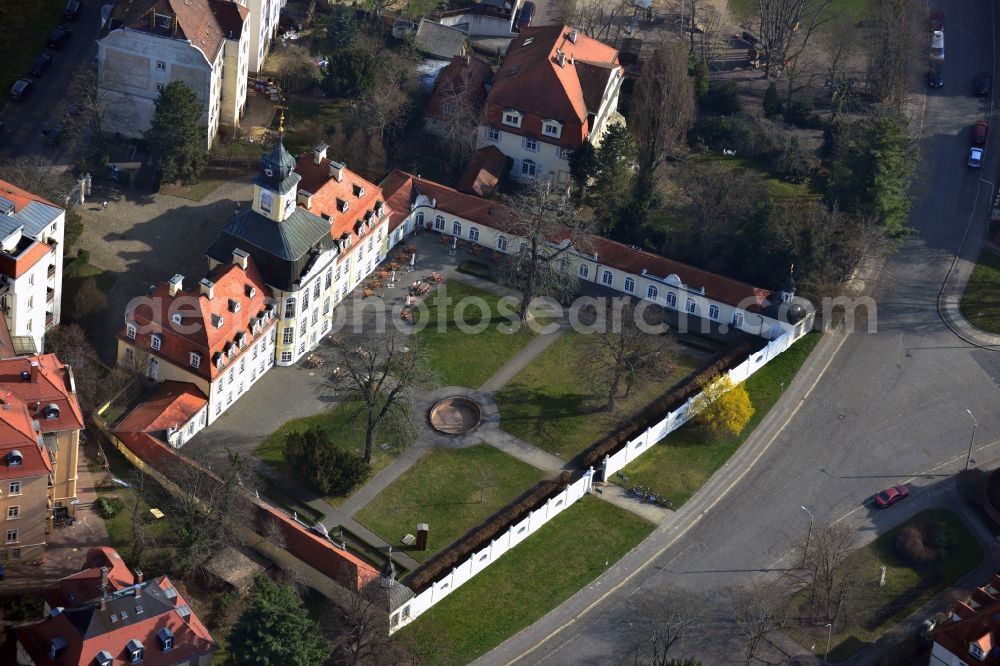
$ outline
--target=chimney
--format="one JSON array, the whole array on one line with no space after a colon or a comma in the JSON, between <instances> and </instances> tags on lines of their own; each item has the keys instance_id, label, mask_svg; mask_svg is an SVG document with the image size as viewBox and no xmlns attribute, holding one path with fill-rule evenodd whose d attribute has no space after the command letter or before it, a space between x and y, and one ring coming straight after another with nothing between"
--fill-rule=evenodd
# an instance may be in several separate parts
<instances>
[{"instance_id":1,"label":"chimney","mask_svg":"<svg viewBox=\"0 0 1000 666\"><path fill-rule=\"evenodd\" d=\"M247 270L248 260L249 254L245 251L238 248L233 250L233 264L240 266L243 270Z\"/></svg>"},{"instance_id":2,"label":"chimney","mask_svg":"<svg viewBox=\"0 0 1000 666\"><path fill-rule=\"evenodd\" d=\"M319 145L315 146L313 150L314 154L314 164L320 165L323 159L326 159L327 155L328 145L324 143L320 143Z\"/></svg>"},{"instance_id":3,"label":"chimney","mask_svg":"<svg viewBox=\"0 0 1000 666\"><path fill-rule=\"evenodd\" d=\"M169 295L172 297L176 296L178 292L183 289L183 276L179 274L175 274L169 281L169 289L168 287Z\"/></svg>"},{"instance_id":4,"label":"chimney","mask_svg":"<svg viewBox=\"0 0 1000 666\"><path fill-rule=\"evenodd\" d=\"M144 580L144 573L139 569L137 568L133 571L136 583L142 583Z\"/></svg>"},{"instance_id":5,"label":"chimney","mask_svg":"<svg viewBox=\"0 0 1000 666\"><path fill-rule=\"evenodd\" d=\"M330 168L330 177L334 178L338 182L343 182L343 174L345 167L344 163L336 162L331 160L329 164Z\"/></svg>"},{"instance_id":6,"label":"chimney","mask_svg":"<svg viewBox=\"0 0 1000 666\"><path fill-rule=\"evenodd\" d=\"M215 284L207 278L203 278L200 282L200 291L201 295L206 295L210 301L214 296L214 288Z\"/></svg>"},{"instance_id":7,"label":"chimney","mask_svg":"<svg viewBox=\"0 0 1000 666\"><path fill-rule=\"evenodd\" d=\"M571 43L576 44L577 42L577 31L574 29L569 31L568 35L568 39Z\"/></svg>"},{"instance_id":8,"label":"chimney","mask_svg":"<svg viewBox=\"0 0 1000 666\"><path fill-rule=\"evenodd\" d=\"M40 367L38 360L33 360L30 362L31 370L31 382L36 384Z\"/></svg>"},{"instance_id":9,"label":"chimney","mask_svg":"<svg viewBox=\"0 0 1000 666\"><path fill-rule=\"evenodd\" d=\"M297 205L301 205L308 210L311 209L311 206L313 194L305 190L299 189L296 194Z\"/></svg>"}]
</instances>

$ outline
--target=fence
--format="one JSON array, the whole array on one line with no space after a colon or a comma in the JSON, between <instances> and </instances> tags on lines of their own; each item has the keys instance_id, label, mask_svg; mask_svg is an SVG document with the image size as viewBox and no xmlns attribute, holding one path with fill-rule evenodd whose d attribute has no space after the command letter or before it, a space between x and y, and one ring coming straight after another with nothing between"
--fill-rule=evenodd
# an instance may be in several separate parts
<instances>
[{"instance_id":1,"label":"fence","mask_svg":"<svg viewBox=\"0 0 1000 666\"><path fill-rule=\"evenodd\" d=\"M642 435L630 441L617 452L605 457L599 470L602 480L606 480L693 417L692 404L700 397L700 392L669 414L659 423L647 429ZM791 345L792 341L788 334L784 334L769 342L763 349L752 354L742 363L727 373L734 385L744 381Z\"/></svg>"},{"instance_id":2,"label":"fence","mask_svg":"<svg viewBox=\"0 0 1000 666\"><path fill-rule=\"evenodd\" d=\"M412 621L517 545L561 512L587 494L591 489L593 470L589 470L579 478L518 522L510 526L505 533L494 539L479 551L473 553L450 572L433 583L420 593L416 595L392 615L390 633L394 632Z\"/></svg>"}]
</instances>

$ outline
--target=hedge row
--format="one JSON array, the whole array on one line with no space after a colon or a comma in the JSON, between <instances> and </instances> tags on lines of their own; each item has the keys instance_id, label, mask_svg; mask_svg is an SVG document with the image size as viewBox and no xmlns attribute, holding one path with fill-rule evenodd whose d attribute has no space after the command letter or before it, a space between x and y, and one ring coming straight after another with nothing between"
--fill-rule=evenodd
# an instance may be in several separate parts
<instances>
[{"instance_id":1,"label":"hedge row","mask_svg":"<svg viewBox=\"0 0 1000 666\"><path fill-rule=\"evenodd\" d=\"M751 354L751 346L747 341L731 350L720 352L711 364L699 373L691 375L685 383L667 392L644 408L636 417L616 431L599 440L580 455L580 462L584 468L593 466L597 468L605 456L615 453L650 427L662 421L668 413L678 408L700 391L702 386L715 375L720 375L743 362Z\"/></svg>"},{"instance_id":2,"label":"hedge row","mask_svg":"<svg viewBox=\"0 0 1000 666\"><path fill-rule=\"evenodd\" d=\"M563 470L557 478L540 481L530 490L495 514L492 518L467 534L453 546L435 556L422 566L414 571L406 583L417 595L456 566L470 555L480 549L522 519L529 513L542 505L550 498L563 491L570 482L570 473Z\"/></svg>"}]
</instances>

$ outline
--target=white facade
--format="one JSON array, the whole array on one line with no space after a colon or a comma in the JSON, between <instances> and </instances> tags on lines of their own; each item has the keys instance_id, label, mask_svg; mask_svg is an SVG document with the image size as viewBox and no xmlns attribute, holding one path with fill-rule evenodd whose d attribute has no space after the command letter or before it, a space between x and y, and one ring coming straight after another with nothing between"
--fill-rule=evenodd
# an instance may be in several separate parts
<instances>
[{"instance_id":1,"label":"white facade","mask_svg":"<svg viewBox=\"0 0 1000 666\"><path fill-rule=\"evenodd\" d=\"M263 329L263 335L257 337L237 354L221 358L221 369L217 362L207 358L206 362L216 362L220 372L210 385L207 426L218 418L274 365L275 338L277 330L276 326Z\"/></svg>"},{"instance_id":2,"label":"white facade","mask_svg":"<svg viewBox=\"0 0 1000 666\"><path fill-rule=\"evenodd\" d=\"M62 245L64 236L65 212L59 209L58 215L33 238L25 235L19 230L0 240L3 254L16 257L15 262L16 270L0 277L0 308L4 312L11 335L31 337L39 354L43 351L44 335L47 330L60 322L63 266Z\"/></svg>"},{"instance_id":3,"label":"white facade","mask_svg":"<svg viewBox=\"0 0 1000 666\"><path fill-rule=\"evenodd\" d=\"M570 178L569 159L572 153L570 149L538 139L530 139L512 131L506 131L502 127L480 127L478 148L493 145L514 161L509 175L516 180L526 181L536 178L544 178L560 184L568 183Z\"/></svg>"},{"instance_id":4,"label":"white facade","mask_svg":"<svg viewBox=\"0 0 1000 666\"><path fill-rule=\"evenodd\" d=\"M245 28L236 39L225 39L224 44L223 66L220 74L222 78L222 95L220 103L220 123L225 126L238 127L246 105L249 64L249 57L250 37L249 30Z\"/></svg>"},{"instance_id":5,"label":"white facade","mask_svg":"<svg viewBox=\"0 0 1000 666\"><path fill-rule=\"evenodd\" d=\"M249 10L249 71L257 73L261 71L272 41L278 33L281 8L285 5L285 0L243 0L242 4Z\"/></svg>"}]
</instances>

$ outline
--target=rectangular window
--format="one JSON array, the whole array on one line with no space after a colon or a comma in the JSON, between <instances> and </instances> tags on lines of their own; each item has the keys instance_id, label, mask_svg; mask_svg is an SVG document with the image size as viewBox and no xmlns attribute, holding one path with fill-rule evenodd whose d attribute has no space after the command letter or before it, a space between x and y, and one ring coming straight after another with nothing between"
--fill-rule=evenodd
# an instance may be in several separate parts
<instances>
[{"instance_id":1,"label":"rectangular window","mask_svg":"<svg viewBox=\"0 0 1000 666\"><path fill-rule=\"evenodd\" d=\"M245 371L246 359L245 355L240 361L239 371L242 373Z\"/></svg>"},{"instance_id":2,"label":"rectangular window","mask_svg":"<svg viewBox=\"0 0 1000 666\"><path fill-rule=\"evenodd\" d=\"M529 151L536 152L538 151L538 140L530 138L524 138L524 148Z\"/></svg>"},{"instance_id":3,"label":"rectangular window","mask_svg":"<svg viewBox=\"0 0 1000 666\"><path fill-rule=\"evenodd\" d=\"M292 344L294 337L294 327L286 327L283 329L282 340L282 344Z\"/></svg>"},{"instance_id":4,"label":"rectangular window","mask_svg":"<svg viewBox=\"0 0 1000 666\"><path fill-rule=\"evenodd\" d=\"M16 560L20 560L21 558L21 549L19 548L15 548L11 549L11 559Z\"/></svg>"},{"instance_id":5,"label":"rectangular window","mask_svg":"<svg viewBox=\"0 0 1000 666\"><path fill-rule=\"evenodd\" d=\"M21 495L21 481L11 481L9 484L9 495Z\"/></svg>"},{"instance_id":6,"label":"rectangular window","mask_svg":"<svg viewBox=\"0 0 1000 666\"><path fill-rule=\"evenodd\" d=\"M311 318L311 325L315 326L317 324L318 320L319 311L317 310L313 310Z\"/></svg>"},{"instance_id":7,"label":"rectangular window","mask_svg":"<svg viewBox=\"0 0 1000 666\"><path fill-rule=\"evenodd\" d=\"M164 72L166 71L166 63L163 61L157 61L156 63L156 67L157 71Z\"/></svg>"},{"instance_id":8,"label":"rectangular window","mask_svg":"<svg viewBox=\"0 0 1000 666\"><path fill-rule=\"evenodd\" d=\"M589 266L586 264L581 264L579 267L579 276L582 278L589 278Z\"/></svg>"},{"instance_id":9,"label":"rectangular window","mask_svg":"<svg viewBox=\"0 0 1000 666\"><path fill-rule=\"evenodd\" d=\"M161 346L161 338L157 335L152 335L151 338L151 348L155 351L160 350Z\"/></svg>"},{"instance_id":10,"label":"rectangular window","mask_svg":"<svg viewBox=\"0 0 1000 666\"><path fill-rule=\"evenodd\" d=\"M242 381L239 385L238 390L238 395L242 395L242 394L244 391L244 384Z\"/></svg>"},{"instance_id":11,"label":"rectangular window","mask_svg":"<svg viewBox=\"0 0 1000 666\"><path fill-rule=\"evenodd\" d=\"M162 83L156 83L156 88L158 92L162 92L165 88L166 86Z\"/></svg>"},{"instance_id":12,"label":"rectangular window","mask_svg":"<svg viewBox=\"0 0 1000 666\"><path fill-rule=\"evenodd\" d=\"M313 291L313 296L314 300L319 298L321 286L320 282L318 278L314 284Z\"/></svg>"},{"instance_id":13,"label":"rectangular window","mask_svg":"<svg viewBox=\"0 0 1000 666\"><path fill-rule=\"evenodd\" d=\"M7 518L10 520L19 519L19 506L9 506L7 512Z\"/></svg>"},{"instance_id":14,"label":"rectangular window","mask_svg":"<svg viewBox=\"0 0 1000 666\"><path fill-rule=\"evenodd\" d=\"M126 325L126 334L129 339L136 339L136 326L130 323Z\"/></svg>"},{"instance_id":15,"label":"rectangular window","mask_svg":"<svg viewBox=\"0 0 1000 666\"><path fill-rule=\"evenodd\" d=\"M328 295L324 300L323 309L323 314L325 315L329 314L331 307L331 299Z\"/></svg>"},{"instance_id":16,"label":"rectangular window","mask_svg":"<svg viewBox=\"0 0 1000 666\"><path fill-rule=\"evenodd\" d=\"M324 285L324 289L330 289L332 285L332 276L333 268L326 270Z\"/></svg>"},{"instance_id":17,"label":"rectangular window","mask_svg":"<svg viewBox=\"0 0 1000 666\"><path fill-rule=\"evenodd\" d=\"M135 353L133 347L126 347L124 351L124 357L125 361L129 363L133 363L135 358Z\"/></svg>"},{"instance_id":18,"label":"rectangular window","mask_svg":"<svg viewBox=\"0 0 1000 666\"><path fill-rule=\"evenodd\" d=\"M300 324L299 330L299 334L300 336L304 336L306 334L306 330L308 322L305 318L303 318Z\"/></svg>"},{"instance_id":19,"label":"rectangular window","mask_svg":"<svg viewBox=\"0 0 1000 666\"><path fill-rule=\"evenodd\" d=\"M30 310L33 308L33 296L32 296L27 299L27 309Z\"/></svg>"},{"instance_id":20,"label":"rectangular window","mask_svg":"<svg viewBox=\"0 0 1000 666\"><path fill-rule=\"evenodd\" d=\"M191 368L199 368L200 365L201 355L197 353L190 353L189 361Z\"/></svg>"},{"instance_id":21,"label":"rectangular window","mask_svg":"<svg viewBox=\"0 0 1000 666\"><path fill-rule=\"evenodd\" d=\"M281 361L285 363L290 362L291 362L293 354L289 351L286 351L281 353Z\"/></svg>"},{"instance_id":22,"label":"rectangular window","mask_svg":"<svg viewBox=\"0 0 1000 666\"><path fill-rule=\"evenodd\" d=\"M559 138L561 133L561 125L558 123L550 121L544 121L543 124L543 134L552 137Z\"/></svg>"},{"instance_id":23,"label":"rectangular window","mask_svg":"<svg viewBox=\"0 0 1000 666\"><path fill-rule=\"evenodd\" d=\"M227 395L227 405L231 404L233 401L233 394L230 390Z\"/></svg>"},{"instance_id":24,"label":"rectangular window","mask_svg":"<svg viewBox=\"0 0 1000 666\"><path fill-rule=\"evenodd\" d=\"M489 141L495 142L499 142L501 138L501 132L499 129L490 127L486 131L486 136Z\"/></svg>"},{"instance_id":25,"label":"rectangular window","mask_svg":"<svg viewBox=\"0 0 1000 666\"><path fill-rule=\"evenodd\" d=\"M503 114L503 124L509 125L515 127L520 127L522 117L520 113L515 111L505 111Z\"/></svg>"},{"instance_id":26,"label":"rectangular window","mask_svg":"<svg viewBox=\"0 0 1000 666\"><path fill-rule=\"evenodd\" d=\"M216 416L217 416L221 413L222 409L222 404L221 400L217 403L216 408Z\"/></svg>"},{"instance_id":27,"label":"rectangular window","mask_svg":"<svg viewBox=\"0 0 1000 666\"><path fill-rule=\"evenodd\" d=\"M9 544L18 542L19 538L17 529L8 529L6 532L6 543Z\"/></svg>"},{"instance_id":28,"label":"rectangular window","mask_svg":"<svg viewBox=\"0 0 1000 666\"><path fill-rule=\"evenodd\" d=\"M28 275L28 279L27 283L30 287L34 285L34 275L33 273Z\"/></svg>"}]
</instances>

